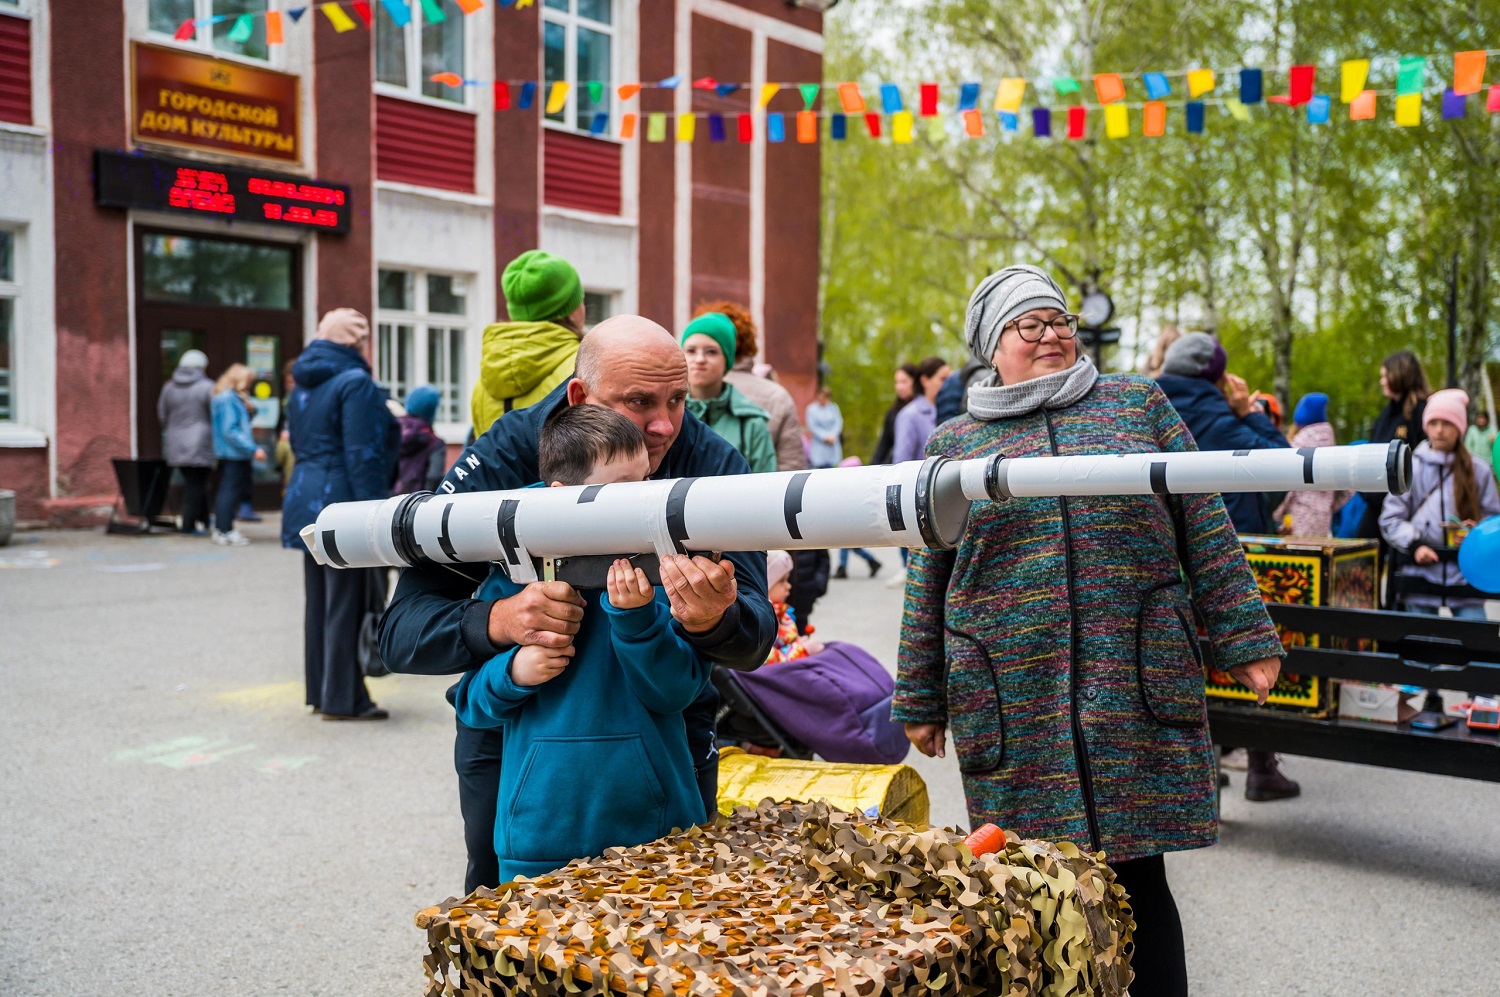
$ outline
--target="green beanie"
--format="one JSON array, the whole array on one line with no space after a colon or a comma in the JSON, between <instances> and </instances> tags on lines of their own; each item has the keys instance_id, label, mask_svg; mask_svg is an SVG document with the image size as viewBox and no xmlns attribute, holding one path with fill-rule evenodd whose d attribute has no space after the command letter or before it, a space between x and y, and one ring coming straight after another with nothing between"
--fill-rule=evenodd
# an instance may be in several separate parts
<instances>
[{"instance_id":1,"label":"green beanie","mask_svg":"<svg viewBox=\"0 0 1500 997\"><path fill-rule=\"evenodd\" d=\"M504 269L501 282L510 319L520 321L546 321L570 315L583 300L583 290L579 276L573 266L562 257L533 249L518 256Z\"/></svg>"},{"instance_id":2,"label":"green beanie","mask_svg":"<svg viewBox=\"0 0 1500 997\"><path fill-rule=\"evenodd\" d=\"M716 341L726 358L726 370L735 364L737 334L733 322L726 316L721 313L709 312L695 318L684 329L679 339L679 344L684 344L688 337L697 334L707 335Z\"/></svg>"}]
</instances>

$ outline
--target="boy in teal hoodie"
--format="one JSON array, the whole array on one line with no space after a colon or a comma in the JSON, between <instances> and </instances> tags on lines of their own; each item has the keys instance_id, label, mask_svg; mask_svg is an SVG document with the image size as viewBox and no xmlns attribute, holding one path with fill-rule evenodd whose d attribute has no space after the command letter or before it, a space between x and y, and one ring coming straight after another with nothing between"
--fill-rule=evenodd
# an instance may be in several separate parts
<instances>
[{"instance_id":1,"label":"boy in teal hoodie","mask_svg":"<svg viewBox=\"0 0 1500 997\"><path fill-rule=\"evenodd\" d=\"M697 787L682 714L710 681L711 666L677 633L664 591L651 586L644 572L622 559L611 566L605 592L585 592L585 617L570 646L558 649L527 645L502 652L460 680L454 702L460 721L473 728L503 727L505 736L495 838L501 880L546 874L577 858L600 855L606 848L639 845L705 820L704 803ZM598 406L580 405L561 409L542 429L538 454L542 480L555 487L645 480L649 469L645 439L638 427L620 414ZM507 598L522 589L496 567L481 588L479 599Z\"/></svg>"}]
</instances>

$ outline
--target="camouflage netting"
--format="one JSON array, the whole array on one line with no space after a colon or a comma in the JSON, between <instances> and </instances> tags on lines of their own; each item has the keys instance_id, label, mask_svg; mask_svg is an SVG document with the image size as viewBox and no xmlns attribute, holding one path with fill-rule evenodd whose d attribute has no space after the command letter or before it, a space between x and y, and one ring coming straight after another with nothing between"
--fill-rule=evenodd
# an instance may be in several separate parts
<instances>
[{"instance_id":1,"label":"camouflage netting","mask_svg":"<svg viewBox=\"0 0 1500 997\"><path fill-rule=\"evenodd\" d=\"M1002 853L974 858L956 832L846 814L823 804L765 804L635 848L608 850L602 858L576 861L552 875L507 884L418 912L417 925L428 930L429 952L424 961L428 996L630 994L730 997L817 997L821 995L1043 995L1124 995L1129 979L1128 950L1133 926L1123 892L1106 865L1069 844L1010 840Z\"/></svg>"}]
</instances>

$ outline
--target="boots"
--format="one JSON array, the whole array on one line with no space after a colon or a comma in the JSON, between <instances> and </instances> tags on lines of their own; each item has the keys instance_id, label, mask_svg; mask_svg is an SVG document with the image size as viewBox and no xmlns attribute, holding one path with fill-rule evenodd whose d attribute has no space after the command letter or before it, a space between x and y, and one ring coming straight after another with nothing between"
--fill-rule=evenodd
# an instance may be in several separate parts
<instances>
[{"instance_id":1,"label":"boots","mask_svg":"<svg viewBox=\"0 0 1500 997\"><path fill-rule=\"evenodd\" d=\"M1278 756L1268 751L1252 750L1248 752L1248 767L1245 796L1248 801L1263 802L1292 798L1300 795L1300 785L1280 772Z\"/></svg>"}]
</instances>

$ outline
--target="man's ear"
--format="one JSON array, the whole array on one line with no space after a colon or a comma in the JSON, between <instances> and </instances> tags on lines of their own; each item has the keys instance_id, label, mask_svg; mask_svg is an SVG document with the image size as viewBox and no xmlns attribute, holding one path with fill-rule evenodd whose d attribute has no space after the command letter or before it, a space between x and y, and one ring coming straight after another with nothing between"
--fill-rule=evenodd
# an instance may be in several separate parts
<instances>
[{"instance_id":1,"label":"man's ear","mask_svg":"<svg viewBox=\"0 0 1500 997\"><path fill-rule=\"evenodd\" d=\"M569 406L584 404L587 398L587 389L583 382L575 377L568 382L566 396Z\"/></svg>"}]
</instances>

